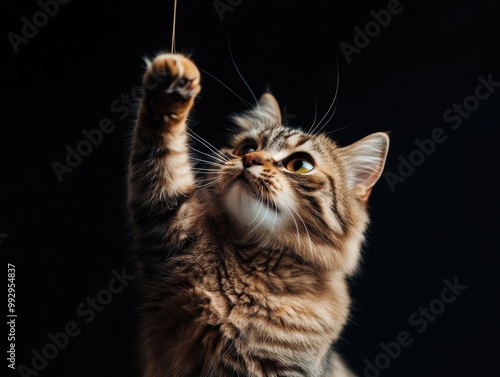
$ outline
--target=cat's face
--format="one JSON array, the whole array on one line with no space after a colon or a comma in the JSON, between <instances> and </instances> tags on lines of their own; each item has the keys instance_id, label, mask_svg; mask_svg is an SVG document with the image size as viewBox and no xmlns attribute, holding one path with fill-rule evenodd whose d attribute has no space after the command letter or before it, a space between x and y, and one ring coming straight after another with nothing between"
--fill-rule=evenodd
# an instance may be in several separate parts
<instances>
[{"instance_id":1,"label":"cat's face","mask_svg":"<svg viewBox=\"0 0 500 377\"><path fill-rule=\"evenodd\" d=\"M268 94L261 99L259 108L235 119L242 129L232 140L232 146L224 151L229 160L221 167L216 188L220 203L243 241L249 242L257 240L270 246L283 245L302 251L303 257L315 259L320 265L338 263L335 256L317 258L319 253L332 253L331 249L358 248L368 220L365 203L374 184L380 176L388 149L388 136L382 133L374 134L346 148L340 148L326 135L310 135L298 130L282 126L277 105L273 97ZM357 256L352 256L350 263L343 260L342 264L356 264Z\"/></svg>"},{"instance_id":2,"label":"cat's face","mask_svg":"<svg viewBox=\"0 0 500 377\"><path fill-rule=\"evenodd\" d=\"M297 231L304 228L303 221L311 226L330 212L333 227L341 230L341 222L333 211L328 211L333 205L335 187L331 172L333 167L331 155L335 149L335 145L325 137L311 137L299 131L280 126L263 130L257 129L241 132L234 140L234 149L227 153L231 160L220 170L224 178L221 182L221 189L225 190L224 201L229 213L239 225L248 228L249 232L268 233L280 232L297 221Z\"/></svg>"}]
</instances>

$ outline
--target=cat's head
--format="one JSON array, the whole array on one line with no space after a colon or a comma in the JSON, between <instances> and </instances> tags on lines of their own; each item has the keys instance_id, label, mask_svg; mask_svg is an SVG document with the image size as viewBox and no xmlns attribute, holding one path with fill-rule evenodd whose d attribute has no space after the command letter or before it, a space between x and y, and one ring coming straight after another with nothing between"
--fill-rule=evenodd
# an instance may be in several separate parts
<instances>
[{"instance_id":1,"label":"cat's head","mask_svg":"<svg viewBox=\"0 0 500 377\"><path fill-rule=\"evenodd\" d=\"M299 130L283 126L278 104L271 94L264 94L256 108L233 118L240 130L232 138L230 147L223 150L228 159L216 174L218 181L213 187L221 206L242 242L260 243L271 248L289 247L302 258L322 268L339 269L351 274L357 266L368 218L366 202L374 185L380 177L388 151L389 139L386 133L375 133L349 146L341 148L325 134L309 134Z\"/></svg>"}]
</instances>

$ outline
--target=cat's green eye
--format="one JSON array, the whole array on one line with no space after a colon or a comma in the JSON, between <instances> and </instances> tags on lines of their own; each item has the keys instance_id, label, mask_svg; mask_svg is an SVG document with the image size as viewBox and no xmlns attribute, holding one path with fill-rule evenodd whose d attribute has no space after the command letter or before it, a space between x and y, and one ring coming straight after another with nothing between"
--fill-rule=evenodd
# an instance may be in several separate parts
<instances>
[{"instance_id":1,"label":"cat's green eye","mask_svg":"<svg viewBox=\"0 0 500 377\"><path fill-rule=\"evenodd\" d=\"M242 156L249 153L254 152L258 149L258 147L257 143L253 140L249 139L242 143L237 147L233 153L237 156Z\"/></svg>"},{"instance_id":2,"label":"cat's green eye","mask_svg":"<svg viewBox=\"0 0 500 377\"><path fill-rule=\"evenodd\" d=\"M311 160L305 157L297 157L288 160L285 165L286 169L294 173L300 174L304 174L309 172L313 170L314 166Z\"/></svg>"}]
</instances>

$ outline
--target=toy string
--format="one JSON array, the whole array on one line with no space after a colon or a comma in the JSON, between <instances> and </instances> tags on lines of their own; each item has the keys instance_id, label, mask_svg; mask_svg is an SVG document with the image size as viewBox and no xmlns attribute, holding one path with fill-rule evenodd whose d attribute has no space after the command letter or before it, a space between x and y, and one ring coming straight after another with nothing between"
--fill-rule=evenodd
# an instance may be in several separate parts
<instances>
[{"instance_id":1,"label":"toy string","mask_svg":"<svg viewBox=\"0 0 500 377\"><path fill-rule=\"evenodd\" d=\"M171 53L175 53L175 39L176 23L177 5L177 0L174 0L174 6L173 21L172 34Z\"/></svg>"}]
</instances>

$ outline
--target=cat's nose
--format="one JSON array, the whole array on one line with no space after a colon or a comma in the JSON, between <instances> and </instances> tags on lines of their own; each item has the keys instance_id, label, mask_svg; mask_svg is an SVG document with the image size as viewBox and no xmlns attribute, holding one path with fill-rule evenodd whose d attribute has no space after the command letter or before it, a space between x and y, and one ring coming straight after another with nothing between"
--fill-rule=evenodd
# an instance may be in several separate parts
<instances>
[{"instance_id":1,"label":"cat's nose","mask_svg":"<svg viewBox=\"0 0 500 377\"><path fill-rule=\"evenodd\" d=\"M253 165L263 165L262 159L260 158L258 154L253 153L249 153L242 156L243 167L248 168L252 166Z\"/></svg>"}]
</instances>

